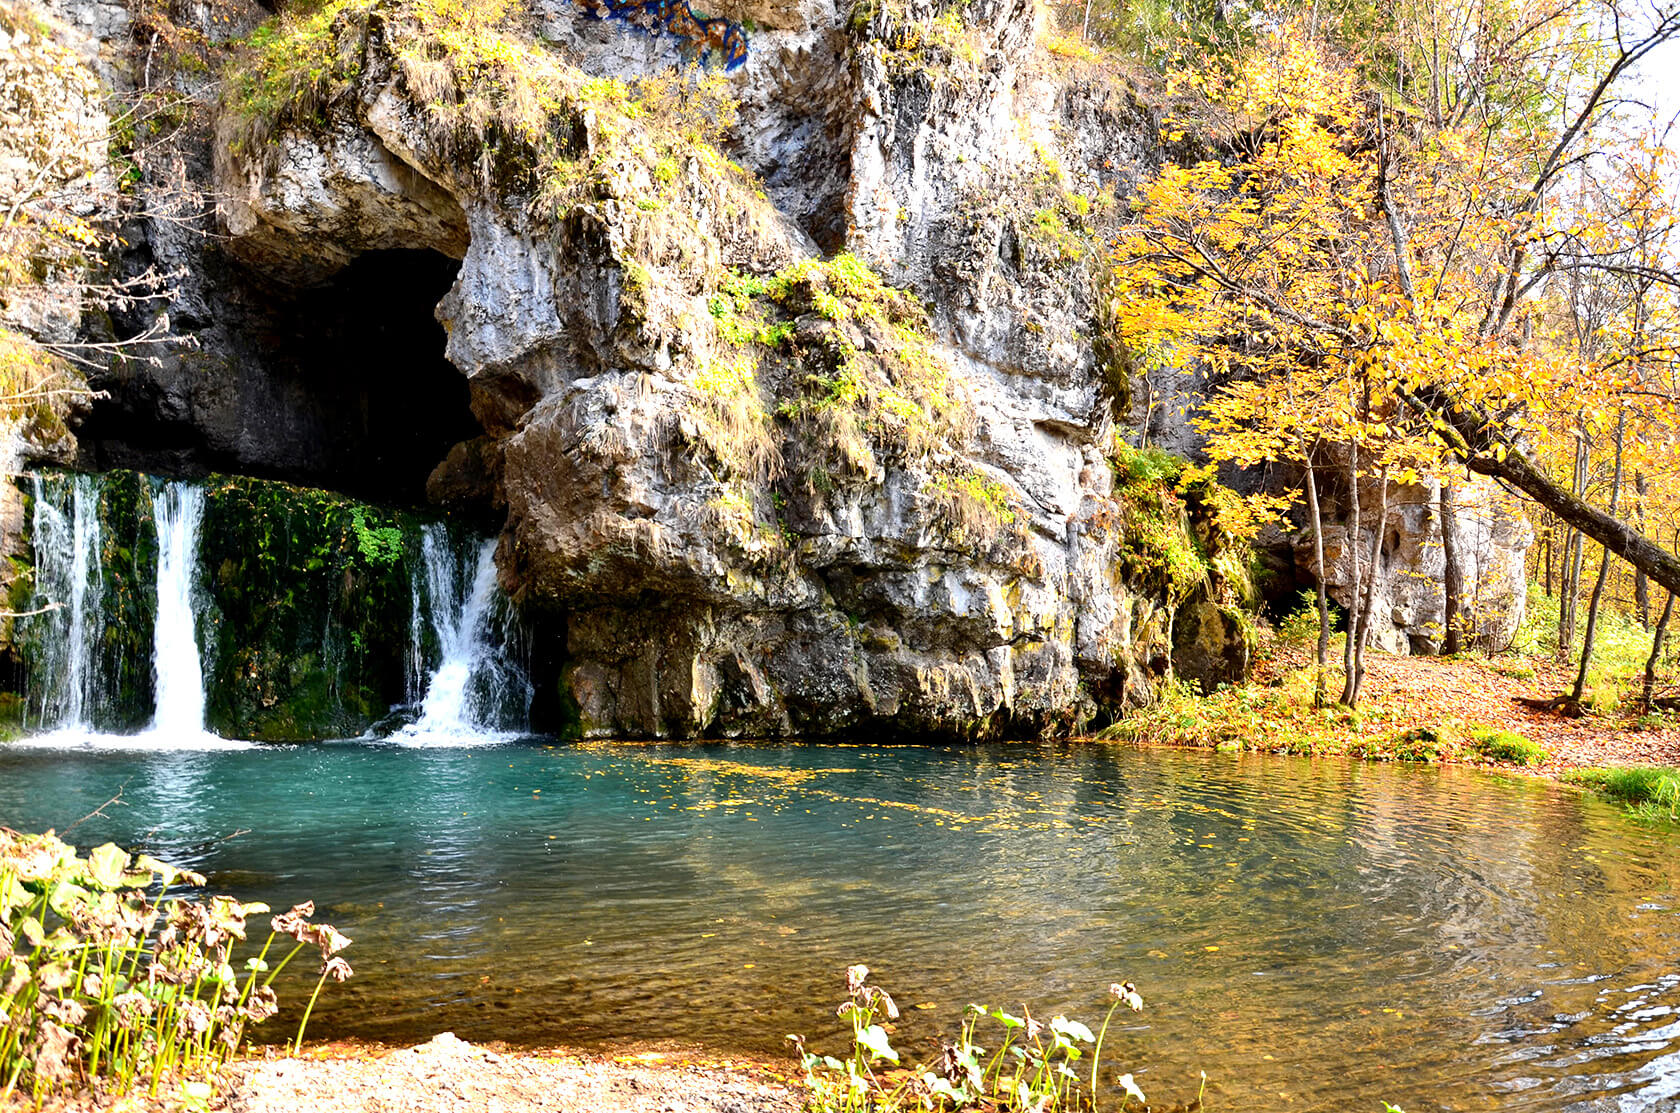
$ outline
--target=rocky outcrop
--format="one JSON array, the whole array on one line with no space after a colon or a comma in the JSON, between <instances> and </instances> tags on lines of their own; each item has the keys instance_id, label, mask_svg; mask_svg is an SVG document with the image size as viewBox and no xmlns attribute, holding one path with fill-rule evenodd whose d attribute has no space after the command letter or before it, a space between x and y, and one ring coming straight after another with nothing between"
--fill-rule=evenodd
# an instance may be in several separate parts
<instances>
[{"instance_id":1,"label":"rocky outcrop","mask_svg":"<svg viewBox=\"0 0 1680 1113\"><path fill-rule=\"evenodd\" d=\"M1446 631L1446 547L1443 543L1443 529L1451 529L1452 548L1460 565L1460 621L1465 644L1498 651L1512 646L1525 613L1527 576L1526 556L1533 539L1531 526L1518 505L1489 481L1460 475L1455 481L1447 510L1443 511L1440 485L1389 484L1387 516L1380 533L1371 524L1380 493L1374 481L1362 483L1361 498L1365 524L1356 536L1362 577L1374 551L1378 554L1377 594L1373 606L1371 645L1395 655L1439 653ZM1332 597L1345 608L1353 608L1354 594L1346 499L1333 495L1325 501L1331 523L1324 532L1326 578ZM1317 575L1311 533L1302 529L1291 538L1294 562L1305 578Z\"/></svg>"},{"instance_id":2,"label":"rocky outcrop","mask_svg":"<svg viewBox=\"0 0 1680 1113\"><path fill-rule=\"evenodd\" d=\"M1191 454L1198 443L1182 412L1200 380L1137 381L1106 333L1101 245L1131 189L1160 156L1149 99L1109 69L1046 51L1039 5L1023 1L733 0L715 12L747 52L729 72L678 69L693 50L667 23L596 18L634 5L533 0L509 20L472 1L330 0L294 18L226 75L206 158L225 243L196 245L160 224L142 238L147 252L190 273L170 304L171 321L200 337L201 355L173 352L102 379L112 395L80 428L89 463L269 474L406 502L425 498L499 526L501 582L528 618L548 675L536 703L590 735L814 735L844 731L972 737L1062 731L1149 699L1149 679L1172 668L1207 688L1243 675L1250 645L1230 552L1190 585L1158 559L1174 544L1213 559L1207 508L1115 475L1132 430ZM1426 518L1399 511L1383 645L1411 644L1429 628L1428 593L1401 572L1431 573ZM1504 557L1466 582L1493 584L1516 566ZM1515 528L1498 535L1507 555L1523 548Z\"/></svg>"},{"instance_id":3,"label":"rocky outcrop","mask_svg":"<svg viewBox=\"0 0 1680 1113\"><path fill-rule=\"evenodd\" d=\"M1091 235L1115 204L1116 162L1140 174L1153 125L1122 86L1059 75L1035 44L1034 8L1021 2L844 14L817 0L766 25L727 91L657 82L674 44L590 18L568 4L539 8L542 38L561 47L523 58L517 78L549 104L527 165L462 160L462 116L437 109L485 94L416 43L433 32L392 5L342 14L335 34L365 42L360 70L331 99L324 126L226 113L218 172L240 256L272 273L310 281L362 247L423 246L453 254L465 220L460 274L437 310L487 438L460 447L432 479L439 494L489 485L508 510L500 558L505 586L542 627L565 629L566 682L587 734L812 734L860 728L973 735L1059 729L1147 693L1145 676L1167 658L1155 603L1123 582L1109 462L1114 395L1092 356ZM673 142L695 113L718 118L737 113L727 133ZM606 76L651 78L643 89L602 85ZM237 141L254 126L273 129L260 148Z\"/></svg>"}]
</instances>

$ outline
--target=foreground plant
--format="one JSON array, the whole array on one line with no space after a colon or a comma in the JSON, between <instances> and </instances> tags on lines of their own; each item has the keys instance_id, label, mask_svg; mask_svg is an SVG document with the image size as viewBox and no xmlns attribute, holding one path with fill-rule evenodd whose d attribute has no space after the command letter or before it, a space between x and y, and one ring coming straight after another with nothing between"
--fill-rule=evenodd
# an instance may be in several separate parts
<instances>
[{"instance_id":1,"label":"foreground plant","mask_svg":"<svg viewBox=\"0 0 1680 1113\"><path fill-rule=\"evenodd\" d=\"M98 1084L124 1094L144 1079L153 1095L165 1078L207 1074L237 1051L249 1025L263 1022L279 1010L272 981L307 946L317 947L323 960L316 996L327 978L342 982L352 971L339 954L351 941L329 925L312 923L312 901L273 918L267 940L235 973L233 947L247 938L247 918L269 911L266 904L238 902L222 895L197 901L167 896L176 883L204 886L203 876L105 843L83 857L53 834L27 835L0 826L0 1101L24 1086L38 1103L50 1094ZM287 955L271 966L267 960L276 939L283 936L295 941Z\"/></svg>"},{"instance_id":2,"label":"foreground plant","mask_svg":"<svg viewBox=\"0 0 1680 1113\"><path fill-rule=\"evenodd\" d=\"M867 982L869 968L858 964L847 969L847 997L836 1013L851 1023L853 1048L845 1060L808 1050L801 1035L788 1036L800 1055L813 1113L882 1113L909 1108L929 1110L977 1107L1035 1113L1096 1109L1102 1044L1115 1013L1122 1005L1141 1011L1143 1000L1131 983L1110 985L1111 1006L1097 1034L1081 1023L1058 1015L1043 1025L1023 1005L1020 1016L974 1003L967 1006L957 1041L943 1042L939 1061L932 1067L877 1072L877 1064L901 1062L879 1017L894 1021L900 1015L890 995ZM976 1028L988 1018L1002 1027L997 1047L990 1051L976 1041ZM1120 1109L1133 1099L1145 1100L1131 1073L1119 1075ZM1078 1065L1090 1047L1089 1071L1083 1074Z\"/></svg>"}]
</instances>

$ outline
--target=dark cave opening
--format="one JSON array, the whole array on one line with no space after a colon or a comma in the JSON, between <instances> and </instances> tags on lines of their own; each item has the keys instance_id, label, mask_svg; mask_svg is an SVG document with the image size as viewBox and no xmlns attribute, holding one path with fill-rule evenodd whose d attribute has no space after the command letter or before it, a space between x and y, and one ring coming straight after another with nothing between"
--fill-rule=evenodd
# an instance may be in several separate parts
<instances>
[{"instance_id":1,"label":"dark cave opening","mask_svg":"<svg viewBox=\"0 0 1680 1113\"><path fill-rule=\"evenodd\" d=\"M295 352L295 365L322 398L344 395L336 411L324 415L334 433L328 438L336 456L333 488L368 497L418 504L424 502L426 478L454 445L484 432L471 413L468 381L444 356L447 333L433 311L455 280L461 263L432 250L386 250L362 254L324 286L301 294L291 308L291 335L281 340Z\"/></svg>"},{"instance_id":2,"label":"dark cave opening","mask_svg":"<svg viewBox=\"0 0 1680 1113\"><path fill-rule=\"evenodd\" d=\"M127 467L167 474L234 472L335 490L380 503L423 505L427 478L453 445L483 434L471 411L468 382L444 356L446 333L433 311L455 280L461 263L434 250L367 251L318 288L287 290L259 285L241 272L225 276L236 288L221 291L242 319L226 322L215 350L184 353L162 368L139 368L98 383L108 396L96 401L76 432L90 465L100 468Z\"/></svg>"}]
</instances>

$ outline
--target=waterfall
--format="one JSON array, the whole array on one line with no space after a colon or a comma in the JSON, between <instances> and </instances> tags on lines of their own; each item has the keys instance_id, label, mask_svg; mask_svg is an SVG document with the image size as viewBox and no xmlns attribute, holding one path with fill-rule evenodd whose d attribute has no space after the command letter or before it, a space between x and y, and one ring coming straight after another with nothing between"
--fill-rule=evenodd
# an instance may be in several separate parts
<instances>
[{"instance_id":1,"label":"waterfall","mask_svg":"<svg viewBox=\"0 0 1680 1113\"><path fill-rule=\"evenodd\" d=\"M170 737L196 737L204 734L205 692L192 597L197 563L197 544L203 509L203 491L182 483L166 482L154 497L153 514L158 545L157 604L154 632L154 666L156 702L152 731Z\"/></svg>"},{"instance_id":2,"label":"waterfall","mask_svg":"<svg viewBox=\"0 0 1680 1113\"><path fill-rule=\"evenodd\" d=\"M357 734L377 737L408 721L400 739L415 744L458 744L507 739L528 729L533 690L528 678L529 640L497 582L494 544L448 523L423 524L382 511L352 512L353 533L337 500L294 495L237 481L190 484L125 472L83 476L49 471L26 476L34 594L17 623L17 653L27 685L25 715L31 734L21 744L53 748L203 749L250 745L209 734L210 721L228 733L290 741ZM399 524L363 527L362 512Z\"/></svg>"},{"instance_id":3,"label":"waterfall","mask_svg":"<svg viewBox=\"0 0 1680 1113\"><path fill-rule=\"evenodd\" d=\"M33 499L31 538L35 577L34 611L19 624L28 645L30 723L47 731L13 744L51 748L218 748L250 745L218 738L204 730L206 695L195 625L193 594L203 490L182 483L133 481L128 499L138 495L141 513L149 496L157 543L152 658L156 702L150 728L133 735L108 732L139 727L144 710L122 704L125 671L143 665L129 656L144 635L125 628L125 602L146 589L132 580L142 566L134 557L137 539L123 535L120 522L109 521L111 495L102 476L34 474L29 477Z\"/></svg>"},{"instance_id":4,"label":"waterfall","mask_svg":"<svg viewBox=\"0 0 1680 1113\"><path fill-rule=\"evenodd\" d=\"M38 475L31 476L34 510L32 522L33 555L36 573L35 604L47 629L35 687L41 697L35 721L41 726L70 731L87 731L90 709L97 705L101 688L97 653L104 628L98 484L94 477L76 474L55 491Z\"/></svg>"},{"instance_id":5,"label":"waterfall","mask_svg":"<svg viewBox=\"0 0 1680 1113\"><path fill-rule=\"evenodd\" d=\"M428 678L420 703L420 718L401 733L404 738L481 739L524 727L532 692L524 671L516 661L517 633L506 599L497 587L493 541L482 541L458 556L444 525L432 523L422 528L420 565L414 574L415 617L412 623L411 661L423 660L422 627L418 618L421 595L440 659Z\"/></svg>"}]
</instances>

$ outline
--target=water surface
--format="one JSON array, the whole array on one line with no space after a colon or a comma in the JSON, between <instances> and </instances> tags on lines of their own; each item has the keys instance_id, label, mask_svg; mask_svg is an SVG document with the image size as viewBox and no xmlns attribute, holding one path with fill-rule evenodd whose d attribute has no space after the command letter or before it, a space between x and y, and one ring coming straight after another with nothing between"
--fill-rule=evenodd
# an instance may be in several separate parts
<instances>
[{"instance_id":1,"label":"water surface","mask_svg":"<svg viewBox=\"0 0 1680 1113\"><path fill-rule=\"evenodd\" d=\"M350 936L357 978L324 998L311 1032L399 1040L451 1028L463 1037L537 1044L669 1040L778 1056L785 1032L828 1038L846 964L865 961L905 1008L901 1047L953 1031L968 1000L1100 1020L1110 981L1135 980L1149 1007L1111 1042L1160 1109L1193 1098L1206 1070L1210 1108L1240 1110L1472 1110L1671 1110L1680 1091L1680 931L1675 838L1552 785L1475 773L1094 746L895 747L506 744L472 749L362 743L229 750L0 748L0 821L20 828L66 827L120 790L123 799L70 835L84 847L110 838L210 873L220 888L282 907L310 896Z\"/></svg>"}]
</instances>

